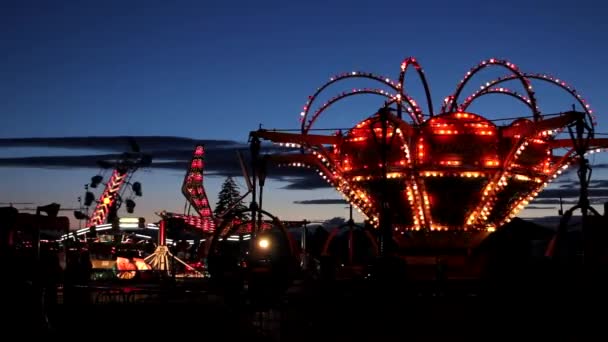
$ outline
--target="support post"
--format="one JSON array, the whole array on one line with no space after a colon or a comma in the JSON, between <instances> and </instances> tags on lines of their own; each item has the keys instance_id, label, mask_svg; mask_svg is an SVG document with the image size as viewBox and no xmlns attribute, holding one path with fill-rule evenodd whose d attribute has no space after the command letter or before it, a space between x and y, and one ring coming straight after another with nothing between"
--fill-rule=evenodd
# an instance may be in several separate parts
<instances>
[{"instance_id":1,"label":"support post","mask_svg":"<svg viewBox=\"0 0 608 342\"><path fill-rule=\"evenodd\" d=\"M381 200L380 223L380 256L385 257L391 254L390 247L392 236L392 226L390 216L390 210L387 195L388 189L387 170L388 136L388 125L389 107L384 107L379 110L379 119L381 124L382 136L381 141L379 145L380 149L381 165Z\"/></svg>"},{"instance_id":2,"label":"support post","mask_svg":"<svg viewBox=\"0 0 608 342\"><path fill-rule=\"evenodd\" d=\"M256 200L257 176L258 160L260 151L260 147L261 143L259 137L250 134L250 150L252 161L252 202L250 203L251 217L251 242L253 245L257 232L257 224L256 226L258 206Z\"/></svg>"},{"instance_id":3,"label":"support post","mask_svg":"<svg viewBox=\"0 0 608 342\"><path fill-rule=\"evenodd\" d=\"M158 245L166 246L166 222L164 218L162 219L161 220L159 225L158 240Z\"/></svg>"},{"instance_id":4,"label":"support post","mask_svg":"<svg viewBox=\"0 0 608 342\"><path fill-rule=\"evenodd\" d=\"M556 238L553 255L558 254L562 251L564 245L563 241L568 230L568 224L575 210L580 208L582 216L583 244L583 258L582 263L588 266L596 261L593 257L593 244L591 236L591 227L588 220L590 210L597 217L602 216L590 204L588 190L592 172L589 162L585 155L588 151L590 142L594 136L594 128L585 121L585 113L572 111L571 114L576 115L576 120L572 125L568 126L568 131L577 155L579 167L577 174L579 181L579 198L577 204L565 212L561 219Z\"/></svg>"}]
</instances>

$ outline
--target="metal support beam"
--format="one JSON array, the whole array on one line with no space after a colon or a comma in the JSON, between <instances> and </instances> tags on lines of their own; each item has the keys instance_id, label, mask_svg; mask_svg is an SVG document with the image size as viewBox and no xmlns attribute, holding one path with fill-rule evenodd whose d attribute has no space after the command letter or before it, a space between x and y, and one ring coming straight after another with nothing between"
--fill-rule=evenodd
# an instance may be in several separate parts
<instances>
[{"instance_id":1,"label":"metal support beam","mask_svg":"<svg viewBox=\"0 0 608 342\"><path fill-rule=\"evenodd\" d=\"M276 142L301 144L318 145L330 145L339 144L342 138L343 137L332 135L316 135L310 134L290 133L271 131L261 129L256 131L251 132L249 136L259 139L263 139Z\"/></svg>"},{"instance_id":2,"label":"metal support beam","mask_svg":"<svg viewBox=\"0 0 608 342\"><path fill-rule=\"evenodd\" d=\"M569 111L559 116L534 122L530 121L523 121L516 125L507 127L502 130L502 136L505 137L524 136L528 137L540 132L548 130L553 130L561 128L579 120L584 120L586 114L581 112Z\"/></svg>"},{"instance_id":3,"label":"metal support beam","mask_svg":"<svg viewBox=\"0 0 608 342\"><path fill-rule=\"evenodd\" d=\"M563 242L566 236L568 229L568 224L573 214L577 209L581 209L584 246L583 263L586 264L590 262L593 263L589 232L589 222L588 218L590 211L593 215L600 216L600 214L590 205L588 189L592 174L592 170L588 160L585 155L589 149L594 137L594 127L585 122L583 113L578 113L576 121L568 126L571 141L577 155L579 166L577 173L580 187L578 203L574 206L566 211L561 219L554 245L555 250L551 253L560 255L565 244Z\"/></svg>"}]
</instances>

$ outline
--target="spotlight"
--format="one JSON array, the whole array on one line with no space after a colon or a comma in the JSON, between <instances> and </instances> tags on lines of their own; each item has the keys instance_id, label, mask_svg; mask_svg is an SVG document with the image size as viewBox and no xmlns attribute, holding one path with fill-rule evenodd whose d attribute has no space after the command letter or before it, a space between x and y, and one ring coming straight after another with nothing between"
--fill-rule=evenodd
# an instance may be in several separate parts
<instances>
[{"instance_id":1,"label":"spotlight","mask_svg":"<svg viewBox=\"0 0 608 342\"><path fill-rule=\"evenodd\" d=\"M262 249L268 249L270 247L270 243L269 239L265 238L261 238L258 242L258 246Z\"/></svg>"},{"instance_id":2,"label":"spotlight","mask_svg":"<svg viewBox=\"0 0 608 342\"><path fill-rule=\"evenodd\" d=\"M84 205L88 207L89 206L95 201L95 196L92 192L88 192L88 190L85 194L85 198Z\"/></svg>"},{"instance_id":3,"label":"spotlight","mask_svg":"<svg viewBox=\"0 0 608 342\"><path fill-rule=\"evenodd\" d=\"M102 182L103 178L101 175L95 175L97 176L93 176L91 179L90 187L93 188L95 188Z\"/></svg>"},{"instance_id":4,"label":"spotlight","mask_svg":"<svg viewBox=\"0 0 608 342\"><path fill-rule=\"evenodd\" d=\"M142 197L142 186L140 182L134 182L132 185L132 189L136 196Z\"/></svg>"},{"instance_id":5,"label":"spotlight","mask_svg":"<svg viewBox=\"0 0 608 342\"><path fill-rule=\"evenodd\" d=\"M125 202L125 203L127 210L128 213L133 213L136 205L134 201L130 199L127 199Z\"/></svg>"}]
</instances>

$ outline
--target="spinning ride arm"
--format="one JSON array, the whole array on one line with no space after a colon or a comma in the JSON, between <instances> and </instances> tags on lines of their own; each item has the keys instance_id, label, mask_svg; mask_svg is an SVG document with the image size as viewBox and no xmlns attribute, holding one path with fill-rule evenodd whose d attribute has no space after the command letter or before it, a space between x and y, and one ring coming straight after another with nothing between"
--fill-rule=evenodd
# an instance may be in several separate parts
<instances>
[{"instance_id":1,"label":"spinning ride arm","mask_svg":"<svg viewBox=\"0 0 608 342\"><path fill-rule=\"evenodd\" d=\"M541 132L549 130L558 130L576 121L581 116L585 113L573 112L566 112L559 116L535 122L530 122L528 121L521 125L513 126L503 129L502 134L503 137L523 136L529 137Z\"/></svg>"},{"instance_id":2,"label":"spinning ride arm","mask_svg":"<svg viewBox=\"0 0 608 342\"><path fill-rule=\"evenodd\" d=\"M112 207L116 205L116 200L121 188L125 182L128 176L129 171L120 168L116 168L113 173L104 190L88 223L89 227L105 223L105 222Z\"/></svg>"},{"instance_id":3,"label":"spinning ride arm","mask_svg":"<svg viewBox=\"0 0 608 342\"><path fill-rule=\"evenodd\" d=\"M325 173L323 174L331 174L331 172L320 162L318 158L312 155L306 154L291 154L293 155L285 154L280 155L268 155L264 157L266 161L276 164L280 165L285 164L292 166L294 166L298 164L303 165L313 166L319 169Z\"/></svg>"}]
</instances>

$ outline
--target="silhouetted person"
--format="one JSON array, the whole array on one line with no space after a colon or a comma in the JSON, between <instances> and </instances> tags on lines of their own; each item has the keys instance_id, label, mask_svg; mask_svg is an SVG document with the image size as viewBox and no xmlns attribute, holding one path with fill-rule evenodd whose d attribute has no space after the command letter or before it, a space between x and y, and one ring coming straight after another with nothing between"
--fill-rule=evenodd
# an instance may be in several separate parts
<instances>
[{"instance_id":1,"label":"silhouetted person","mask_svg":"<svg viewBox=\"0 0 608 342\"><path fill-rule=\"evenodd\" d=\"M77 278L78 276L79 294L79 302L82 304L90 304L90 295L89 284L92 273L92 263L90 259L90 253L87 251L83 251L80 255L78 267L79 267Z\"/></svg>"},{"instance_id":2,"label":"silhouetted person","mask_svg":"<svg viewBox=\"0 0 608 342\"><path fill-rule=\"evenodd\" d=\"M218 249L207 258L208 264L208 270L211 275L211 279L214 285L223 292L224 298L228 305L235 304L237 300L243 285L238 263L238 259L231 254L226 247L220 245Z\"/></svg>"},{"instance_id":3,"label":"silhouetted person","mask_svg":"<svg viewBox=\"0 0 608 342\"><path fill-rule=\"evenodd\" d=\"M39 271L40 267L31 255L23 254L15 250L9 250L5 256L7 256L5 272L7 276L2 279L1 284L2 305L1 310L5 313L0 321L0 327L5 334L13 332L18 333L20 337L25 338L38 335L45 332L47 328L42 303L42 294L40 284L40 275Z\"/></svg>"},{"instance_id":4,"label":"silhouetted person","mask_svg":"<svg viewBox=\"0 0 608 342\"><path fill-rule=\"evenodd\" d=\"M43 297L44 308L48 319L52 319L57 305L57 285L61 282L62 270L60 264L58 255L51 252L41 256L41 285L44 291L44 299Z\"/></svg>"},{"instance_id":5,"label":"silhouetted person","mask_svg":"<svg viewBox=\"0 0 608 342\"><path fill-rule=\"evenodd\" d=\"M64 274L64 303L70 305L76 304L78 300L77 295L78 288L77 288L79 281L78 277L79 269L79 256L76 252L72 252L67 255L66 268Z\"/></svg>"}]
</instances>

